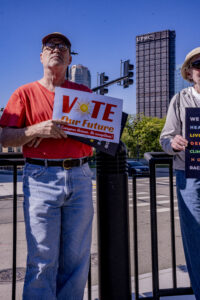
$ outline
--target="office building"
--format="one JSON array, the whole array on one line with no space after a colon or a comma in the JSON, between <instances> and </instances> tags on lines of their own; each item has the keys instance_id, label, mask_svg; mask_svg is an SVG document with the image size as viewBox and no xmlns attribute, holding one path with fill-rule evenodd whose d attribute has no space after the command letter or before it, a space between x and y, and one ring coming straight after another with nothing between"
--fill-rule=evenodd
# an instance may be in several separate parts
<instances>
[{"instance_id":1,"label":"office building","mask_svg":"<svg viewBox=\"0 0 200 300\"><path fill-rule=\"evenodd\" d=\"M176 66L175 75L175 93L177 93L183 89L193 85L193 84L183 79L182 75L181 74L181 67L182 65L181 64Z\"/></svg>"},{"instance_id":2,"label":"office building","mask_svg":"<svg viewBox=\"0 0 200 300\"><path fill-rule=\"evenodd\" d=\"M166 31L157 32L141 35L136 37L136 110L137 114L142 114L146 116L153 116L161 118L166 115L170 100L175 93L174 82L175 60L175 31L165 30Z\"/></svg>"},{"instance_id":3,"label":"office building","mask_svg":"<svg viewBox=\"0 0 200 300\"><path fill-rule=\"evenodd\" d=\"M79 64L77 65L73 65L70 69L69 76L69 80L77 83L82 84L90 88L91 88L91 77L90 72L87 67L83 66Z\"/></svg>"}]
</instances>

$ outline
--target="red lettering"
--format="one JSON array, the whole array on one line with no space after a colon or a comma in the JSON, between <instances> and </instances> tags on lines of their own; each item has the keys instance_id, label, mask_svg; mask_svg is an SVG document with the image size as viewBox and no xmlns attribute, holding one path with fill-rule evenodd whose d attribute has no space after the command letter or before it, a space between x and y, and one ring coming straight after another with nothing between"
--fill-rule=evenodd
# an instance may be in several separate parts
<instances>
[{"instance_id":1,"label":"red lettering","mask_svg":"<svg viewBox=\"0 0 200 300\"><path fill-rule=\"evenodd\" d=\"M112 122L114 120L110 119L109 120L109 115L112 114L114 114L113 110L112 112L111 109L113 107L117 107L117 105L109 104L107 104L105 110L102 120L108 121Z\"/></svg>"},{"instance_id":2,"label":"red lettering","mask_svg":"<svg viewBox=\"0 0 200 300\"><path fill-rule=\"evenodd\" d=\"M65 113L69 113L76 102L78 98L79 97L75 97L71 105L69 107L69 96L64 95L63 98L63 112Z\"/></svg>"},{"instance_id":3,"label":"red lettering","mask_svg":"<svg viewBox=\"0 0 200 300\"><path fill-rule=\"evenodd\" d=\"M95 105L91 116L93 118L97 118L100 108L101 105L105 105L105 103L93 100L92 102L96 104Z\"/></svg>"}]
</instances>

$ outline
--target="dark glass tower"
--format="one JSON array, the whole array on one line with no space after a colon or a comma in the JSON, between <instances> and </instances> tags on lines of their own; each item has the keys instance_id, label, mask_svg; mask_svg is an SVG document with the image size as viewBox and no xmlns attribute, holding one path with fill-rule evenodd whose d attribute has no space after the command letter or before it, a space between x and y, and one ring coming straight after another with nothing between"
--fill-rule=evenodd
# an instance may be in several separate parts
<instances>
[{"instance_id":1,"label":"dark glass tower","mask_svg":"<svg viewBox=\"0 0 200 300\"><path fill-rule=\"evenodd\" d=\"M161 118L166 115L169 103L175 91L174 81L175 61L175 31L165 30L166 31L157 32L141 35L136 37L136 108L137 114L144 114L142 115Z\"/></svg>"}]
</instances>

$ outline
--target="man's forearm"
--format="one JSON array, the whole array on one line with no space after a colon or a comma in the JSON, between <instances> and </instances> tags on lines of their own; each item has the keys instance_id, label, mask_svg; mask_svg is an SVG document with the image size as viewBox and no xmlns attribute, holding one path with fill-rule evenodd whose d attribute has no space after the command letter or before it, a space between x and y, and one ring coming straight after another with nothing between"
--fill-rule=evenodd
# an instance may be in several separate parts
<instances>
[{"instance_id":1,"label":"man's forearm","mask_svg":"<svg viewBox=\"0 0 200 300\"><path fill-rule=\"evenodd\" d=\"M34 138L35 138L35 133L31 125L30 127L22 128L7 128L7 127L2 129L1 134L0 141L3 147L12 147L21 146L29 142Z\"/></svg>"},{"instance_id":2,"label":"man's forearm","mask_svg":"<svg viewBox=\"0 0 200 300\"><path fill-rule=\"evenodd\" d=\"M39 143L40 143L43 138L52 138L56 139L67 138L67 134L58 126L61 125L66 125L66 122L61 120L48 120L27 127L18 129L19 128L13 128L7 127L2 129L2 132L0 136L0 141L3 147L9 147L21 146L28 143L34 139L38 139ZM38 143L35 144L38 145Z\"/></svg>"}]
</instances>

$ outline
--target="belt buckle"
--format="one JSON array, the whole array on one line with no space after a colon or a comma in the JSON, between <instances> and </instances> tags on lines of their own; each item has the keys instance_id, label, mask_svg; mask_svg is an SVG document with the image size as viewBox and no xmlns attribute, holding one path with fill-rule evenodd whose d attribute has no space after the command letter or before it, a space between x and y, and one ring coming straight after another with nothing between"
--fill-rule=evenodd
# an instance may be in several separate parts
<instances>
[{"instance_id":1,"label":"belt buckle","mask_svg":"<svg viewBox=\"0 0 200 300\"><path fill-rule=\"evenodd\" d=\"M71 167L65 167L65 162L70 160L72 159L68 158L64 160L63 161L63 168L67 170L71 169Z\"/></svg>"}]
</instances>

